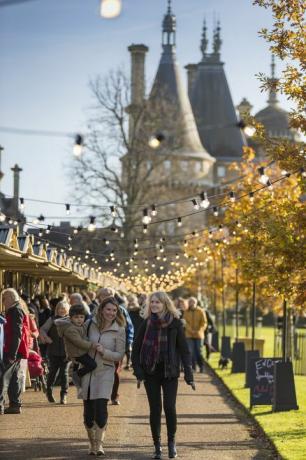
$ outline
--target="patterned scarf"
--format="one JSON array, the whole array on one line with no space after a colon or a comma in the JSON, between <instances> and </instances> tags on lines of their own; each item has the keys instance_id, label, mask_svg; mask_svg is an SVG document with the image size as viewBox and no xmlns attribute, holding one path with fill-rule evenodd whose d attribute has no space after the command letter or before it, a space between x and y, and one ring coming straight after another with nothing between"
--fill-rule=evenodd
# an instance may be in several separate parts
<instances>
[{"instance_id":1,"label":"patterned scarf","mask_svg":"<svg viewBox=\"0 0 306 460\"><path fill-rule=\"evenodd\" d=\"M147 322L146 330L143 341L140 354L140 361L142 365L149 373L154 372L156 366L158 362L165 362L165 368L167 368L168 356L168 351L167 328L173 320L173 314L168 313L161 317L154 313L152 313Z\"/></svg>"}]
</instances>

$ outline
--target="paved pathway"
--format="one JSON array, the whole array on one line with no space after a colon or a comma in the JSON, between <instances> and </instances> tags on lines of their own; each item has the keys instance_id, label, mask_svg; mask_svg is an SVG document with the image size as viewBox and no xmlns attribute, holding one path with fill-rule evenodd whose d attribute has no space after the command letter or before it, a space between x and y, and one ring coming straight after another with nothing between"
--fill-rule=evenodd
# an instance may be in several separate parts
<instances>
[{"instance_id":1,"label":"paved pathway","mask_svg":"<svg viewBox=\"0 0 306 460\"><path fill-rule=\"evenodd\" d=\"M177 440L179 458L189 460L228 460L269 459L275 458L271 450L264 440L257 436L253 426L235 409L233 404L224 393L224 388L209 375L198 374L196 378L197 389L195 393L182 380L179 385L178 410L179 414ZM43 459L47 460L88 459L86 452L87 445L82 424L82 406L75 396L75 389L71 386L68 406L49 404L42 393L29 390L25 393L23 411L21 415L8 415L0 416L0 460L33 460ZM135 380L130 372L124 371L122 375L120 406L109 406L109 426L107 434L105 449L108 459L119 460L144 460L151 457L152 447L148 417L148 408L144 388L137 390ZM163 443L166 444L165 424L163 426ZM168 458L165 450L164 458ZM55 393L58 398L58 390Z\"/></svg>"}]
</instances>

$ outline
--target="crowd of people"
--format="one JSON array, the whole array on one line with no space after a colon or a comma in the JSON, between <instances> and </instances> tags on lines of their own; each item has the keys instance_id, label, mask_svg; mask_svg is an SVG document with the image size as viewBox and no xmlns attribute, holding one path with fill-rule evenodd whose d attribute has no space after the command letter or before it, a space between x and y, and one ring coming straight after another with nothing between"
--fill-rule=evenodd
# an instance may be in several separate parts
<instances>
[{"instance_id":1,"label":"crowd of people","mask_svg":"<svg viewBox=\"0 0 306 460\"><path fill-rule=\"evenodd\" d=\"M153 458L160 459L162 454L161 441L161 415L163 406L167 424L169 458L177 458L175 438L177 421L176 402L179 375L182 370L186 383L195 389L193 374L198 368L200 373L204 372L203 345L208 359L211 349L211 335L214 328L211 314L198 305L197 299L193 297L188 299L178 298L173 302L165 292L158 292L148 295L121 294L106 286L96 292L64 293L55 299L44 295L38 295L32 298L9 287L2 292L4 314L0 315L0 414L20 414L28 364L30 375L36 364L46 363L43 367L46 397L50 404L56 403L53 389L56 384L60 386L60 404L66 405L70 382L75 385L79 399L83 399L83 419L89 442L89 454L100 456L104 455L103 443L108 419L108 403L119 405L120 372L125 361L124 370L133 369L138 388L144 382L150 410L150 424L154 447Z\"/></svg>"}]
</instances>

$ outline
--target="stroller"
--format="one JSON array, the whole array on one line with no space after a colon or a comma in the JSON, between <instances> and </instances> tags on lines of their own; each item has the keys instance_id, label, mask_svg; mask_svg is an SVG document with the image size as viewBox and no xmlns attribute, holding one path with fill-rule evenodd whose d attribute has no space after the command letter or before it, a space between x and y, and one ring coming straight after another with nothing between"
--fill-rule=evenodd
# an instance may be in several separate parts
<instances>
[{"instance_id":1,"label":"stroller","mask_svg":"<svg viewBox=\"0 0 306 460\"><path fill-rule=\"evenodd\" d=\"M32 384L34 391L39 391L43 390L45 394L47 386L46 383L46 365L43 360L39 353L31 349L28 359L28 367Z\"/></svg>"}]
</instances>

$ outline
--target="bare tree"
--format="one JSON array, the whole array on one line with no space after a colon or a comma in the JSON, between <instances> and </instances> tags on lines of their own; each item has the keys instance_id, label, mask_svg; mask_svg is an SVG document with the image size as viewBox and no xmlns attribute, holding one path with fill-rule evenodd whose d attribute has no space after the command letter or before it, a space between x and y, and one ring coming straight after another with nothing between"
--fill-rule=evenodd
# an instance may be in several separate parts
<instances>
[{"instance_id":1,"label":"bare tree","mask_svg":"<svg viewBox=\"0 0 306 460\"><path fill-rule=\"evenodd\" d=\"M92 110L93 115L88 123L88 133L84 154L73 162L72 169L73 178L78 199L82 202L90 203L97 219L104 227L114 221L109 209L111 205L115 206L117 211L116 223L120 226L125 234L125 241L130 241L132 236L135 237L135 225L141 225L141 219L144 203L149 203L152 198L152 188L166 179L159 170L163 162L170 157L172 152L180 148L181 130L178 108L166 97L150 98L146 100L140 105L134 106L130 105L130 81L122 70L118 69L109 73L105 78L99 77L89 83L95 101L95 105ZM149 147L148 141L151 136L161 131L166 137L165 142L156 150ZM102 208L97 206L107 206Z\"/></svg>"}]
</instances>

